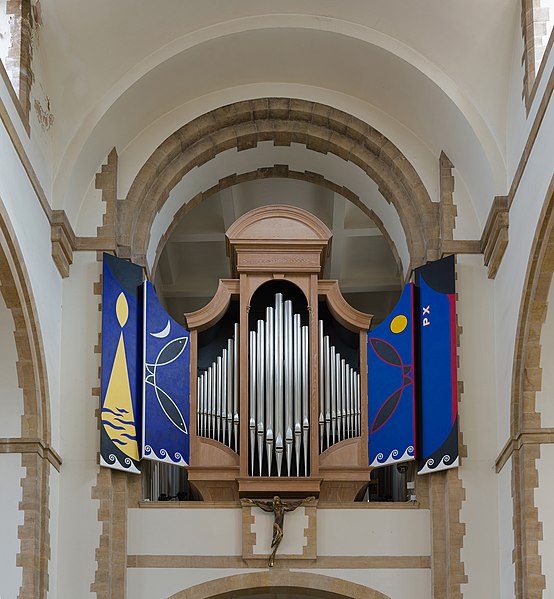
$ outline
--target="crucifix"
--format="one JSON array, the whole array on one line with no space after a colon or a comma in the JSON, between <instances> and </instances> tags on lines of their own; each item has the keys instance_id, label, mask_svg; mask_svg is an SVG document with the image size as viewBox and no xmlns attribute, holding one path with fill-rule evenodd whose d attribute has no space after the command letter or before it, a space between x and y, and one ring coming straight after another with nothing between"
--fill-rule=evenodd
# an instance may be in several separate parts
<instances>
[{"instance_id":1,"label":"crucifix","mask_svg":"<svg viewBox=\"0 0 554 599\"><path fill-rule=\"evenodd\" d=\"M280 544L283 537L284 518L285 512L292 512L297 508L310 502L316 498L312 496L308 497L302 500L292 501L283 501L279 496L275 496L272 501L253 500L248 498L244 499L245 503L254 505L266 512L274 512L273 535L271 545L273 549L268 561L268 566L273 568L275 559L276 552Z\"/></svg>"}]
</instances>

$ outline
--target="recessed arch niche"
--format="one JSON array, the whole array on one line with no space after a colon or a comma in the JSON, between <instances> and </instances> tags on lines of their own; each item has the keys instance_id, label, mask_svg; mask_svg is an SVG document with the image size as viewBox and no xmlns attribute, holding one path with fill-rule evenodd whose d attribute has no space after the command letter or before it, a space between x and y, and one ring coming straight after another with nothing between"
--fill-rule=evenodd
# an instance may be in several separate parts
<instances>
[{"instance_id":1,"label":"recessed arch niche","mask_svg":"<svg viewBox=\"0 0 554 599\"><path fill-rule=\"evenodd\" d=\"M145 263L150 237L150 230L156 216L168 198L170 192L181 179L195 167L205 164L220 153L231 148L242 150L256 147L259 142L270 141L279 146L288 146L292 143L303 145L307 150L333 154L358 166L376 183L383 198L393 205L400 219L409 250L412 267L425 261L427 250L435 247L439 236L438 217L438 205L432 202L424 185L413 166L394 144L374 128L357 118L329 106L303 100L284 98L262 98L237 103L219 108L193 120L176 131L157 148L139 171L121 208L121 244L130 246L134 260Z\"/></svg>"}]
</instances>

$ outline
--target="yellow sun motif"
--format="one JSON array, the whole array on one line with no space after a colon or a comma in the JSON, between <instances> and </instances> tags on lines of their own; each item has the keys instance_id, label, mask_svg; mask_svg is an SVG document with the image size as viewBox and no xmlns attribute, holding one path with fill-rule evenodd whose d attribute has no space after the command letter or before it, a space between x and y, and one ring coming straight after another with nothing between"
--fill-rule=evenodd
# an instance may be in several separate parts
<instances>
[{"instance_id":1,"label":"yellow sun motif","mask_svg":"<svg viewBox=\"0 0 554 599\"><path fill-rule=\"evenodd\" d=\"M390 327L393 334L398 334L405 330L408 323L407 317L401 314L396 316L391 322Z\"/></svg>"}]
</instances>

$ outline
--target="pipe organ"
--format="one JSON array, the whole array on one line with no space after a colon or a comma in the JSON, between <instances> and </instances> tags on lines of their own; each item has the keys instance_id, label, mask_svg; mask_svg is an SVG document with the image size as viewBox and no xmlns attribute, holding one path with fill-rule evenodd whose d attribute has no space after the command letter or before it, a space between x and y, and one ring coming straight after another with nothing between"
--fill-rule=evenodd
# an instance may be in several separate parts
<instances>
[{"instance_id":1,"label":"pipe organ","mask_svg":"<svg viewBox=\"0 0 554 599\"><path fill-rule=\"evenodd\" d=\"M337 282L324 280L321 275L330 246L331 234L327 227L312 214L289 206L268 206L251 211L240 218L227 230L227 248L234 278L221 280L216 294L206 307L185 315L191 336L191 401L191 459L188 471L189 480L206 500L231 500L250 495L262 496L311 494L329 500L352 500L369 482L367 444L367 376L366 340L372 317L352 308L342 297Z\"/></svg>"},{"instance_id":2,"label":"pipe organ","mask_svg":"<svg viewBox=\"0 0 554 599\"><path fill-rule=\"evenodd\" d=\"M340 443L343 440L361 436L361 431L360 376L356 369L347 362L330 342L329 336L324 335L324 322L319 319L319 413L320 449L321 453L336 443Z\"/></svg>"},{"instance_id":3,"label":"pipe organ","mask_svg":"<svg viewBox=\"0 0 554 599\"><path fill-rule=\"evenodd\" d=\"M239 398L239 376L238 361L239 345L238 324L235 324L233 337L228 339L226 347L212 364L197 375L197 435L218 441L232 449L238 454L239 440L239 414L238 410Z\"/></svg>"},{"instance_id":4,"label":"pipe organ","mask_svg":"<svg viewBox=\"0 0 554 599\"><path fill-rule=\"evenodd\" d=\"M276 293L274 306L267 306L265 320L257 320L256 330L249 331L249 440L250 454L249 475L254 476L309 476L309 368L308 325L301 326L301 314L293 314L292 301L283 299L283 293Z\"/></svg>"}]
</instances>

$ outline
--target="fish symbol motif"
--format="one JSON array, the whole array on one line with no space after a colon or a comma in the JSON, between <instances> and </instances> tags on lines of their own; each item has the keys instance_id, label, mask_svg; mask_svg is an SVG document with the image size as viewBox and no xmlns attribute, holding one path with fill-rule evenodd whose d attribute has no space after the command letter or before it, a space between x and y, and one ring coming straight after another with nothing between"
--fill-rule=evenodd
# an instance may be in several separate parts
<instances>
[{"instance_id":1,"label":"fish symbol motif","mask_svg":"<svg viewBox=\"0 0 554 599\"><path fill-rule=\"evenodd\" d=\"M392 345L385 341L377 338L372 338L370 343L375 354L385 363L400 369L402 374L402 383L399 388L392 393L383 403L376 415L369 432L373 433L380 429L390 419L397 407L405 387L413 383L413 374L411 365L404 365L400 356L397 351Z\"/></svg>"},{"instance_id":2,"label":"fish symbol motif","mask_svg":"<svg viewBox=\"0 0 554 599\"><path fill-rule=\"evenodd\" d=\"M159 403L169 420L180 430L184 433L188 435L188 429L184 418L178 407L169 395L162 389L158 386L156 378L157 370L162 367L176 360L184 351L188 343L188 337L181 337L173 340L166 344L158 354L153 364L145 364L147 370L149 374L145 377L145 382L153 386Z\"/></svg>"}]
</instances>

